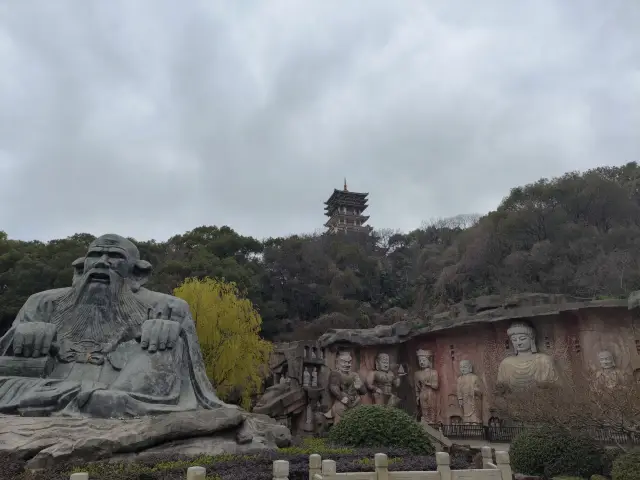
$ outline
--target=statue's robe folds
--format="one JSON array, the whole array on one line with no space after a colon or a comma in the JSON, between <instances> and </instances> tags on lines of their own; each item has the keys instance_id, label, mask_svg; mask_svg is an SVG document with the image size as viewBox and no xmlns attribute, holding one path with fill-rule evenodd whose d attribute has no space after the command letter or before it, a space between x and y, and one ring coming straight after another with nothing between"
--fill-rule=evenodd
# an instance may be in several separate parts
<instances>
[{"instance_id":1,"label":"statue's robe folds","mask_svg":"<svg viewBox=\"0 0 640 480\"><path fill-rule=\"evenodd\" d=\"M624 385L627 381L627 377L624 372L617 368L611 368L609 369L603 369L597 372L595 377L595 381L592 386L597 390L603 389L607 389L611 390L616 388L621 385Z\"/></svg>"},{"instance_id":2,"label":"statue's robe folds","mask_svg":"<svg viewBox=\"0 0 640 480\"><path fill-rule=\"evenodd\" d=\"M395 395L394 388L399 385L399 378L391 371L385 371L375 370L368 373L367 384L371 392L371 396L375 405L384 405L395 406L400 402L400 398ZM380 389L382 393L376 392L376 389Z\"/></svg>"},{"instance_id":3,"label":"statue's robe folds","mask_svg":"<svg viewBox=\"0 0 640 480\"><path fill-rule=\"evenodd\" d=\"M540 386L548 386L557 385L560 379L552 358L546 354L540 353L532 354L526 355L518 355L505 358L500 364L496 383L510 390L522 390L533 387Z\"/></svg>"},{"instance_id":4,"label":"statue's robe folds","mask_svg":"<svg viewBox=\"0 0 640 480\"><path fill-rule=\"evenodd\" d=\"M472 373L464 375L457 378L457 396L463 412L463 423L482 423L482 384L480 378Z\"/></svg>"},{"instance_id":5,"label":"statue's robe folds","mask_svg":"<svg viewBox=\"0 0 640 480\"><path fill-rule=\"evenodd\" d=\"M425 368L415 373L414 378L417 404L420 411L422 423L432 424L436 423L438 419L438 402L439 376L437 371L432 368Z\"/></svg>"},{"instance_id":6,"label":"statue's robe folds","mask_svg":"<svg viewBox=\"0 0 640 480\"><path fill-rule=\"evenodd\" d=\"M0 414L46 415L56 412L63 415L75 414L105 417L139 416L165 412L194 410L200 408L211 409L227 405L217 397L208 379L196 334L195 325L186 302L175 297L143 289L134 294L138 300L149 307L149 318L158 318L163 312L171 311L171 320L179 322L182 328L178 341L172 349L150 353L133 338L124 338L106 354L96 351L81 353L77 348L65 349L56 357L48 357L53 367L45 378L21 376L22 372L0 377ZM51 323L56 300L68 292L68 287L38 293L31 296L20 311L10 330L0 340L0 354L6 358L13 356L12 345L16 326L25 322L40 322Z\"/></svg>"}]
</instances>

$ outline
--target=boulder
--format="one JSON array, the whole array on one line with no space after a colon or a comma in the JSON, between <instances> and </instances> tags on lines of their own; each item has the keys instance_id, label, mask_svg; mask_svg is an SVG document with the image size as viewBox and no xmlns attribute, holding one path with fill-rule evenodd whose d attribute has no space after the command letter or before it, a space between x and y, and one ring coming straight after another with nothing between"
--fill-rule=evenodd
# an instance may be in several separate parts
<instances>
[{"instance_id":1,"label":"boulder","mask_svg":"<svg viewBox=\"0 0 640 480\"><path fill-rule=\"evenodd\" d=\"M248 413L238 409L219 408L212 410L201 410L125 419L113 419L82 417L25 417L0 415L0 452L13 454L28 460L27 465L29 469L49 468L58 463L70 461L88 462L110 458L119 459L134 459L140 456L165 453L189 455L233 453L252 453L290 445L291 435L288 429L267 416Z\"/></svg>"}]
</instances>

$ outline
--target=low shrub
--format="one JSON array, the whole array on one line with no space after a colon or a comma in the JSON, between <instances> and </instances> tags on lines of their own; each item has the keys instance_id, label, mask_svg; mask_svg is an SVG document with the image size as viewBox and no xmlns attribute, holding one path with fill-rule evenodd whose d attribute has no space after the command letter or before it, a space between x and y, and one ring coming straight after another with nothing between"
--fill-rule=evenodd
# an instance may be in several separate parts
<instances>
[{"instance_id":1,"label":"low shrub","mask_svg":"<svg viewBox=\"0 0 640 480\"><path fill-rule=\"evenodd\" d=\"M569 476L588 477L594 474L601 474L604 468L604 449L596 442L588 437L570 432L562 428L542 427L524 432L514 439L509 450L513 471L518 473L544 476L548 478L559 476Z\"/></svg>"},{"instance_id":2,"label":"low shrub","mask_svg":"<svg viewBox=\"0 0 640 480\"><path fill-rule=\"evenodd\" d=\"M602 475L606 477L611 478L611 474L613 466L614 461L621 455L626 454L625 450L618 447L605 447L605 453L603 459L604 466L603 467Z\"/></svg>"},{"instance_id":3,"label":"low shrub","mask_svg":"<svg viewBox=\"0 0 640 480\"><path fill-rule=\"evenodd\" d=\"M613 480L640 480L640 451L632 451L634 452L625 453L620 455L614 460L611 475Z\"/></svg>"},{"instance_id":4,"label":"low shrub","mask_svg":"<svg viewBox=\"0 0 640 480\"><path fill-rule=\"evenodd\" d=\"M383 449L391 447L406 449L416 454L429 455L434 454L434 448L425 430L409 415L400 409L378 405L361 405L347 412L338 424L329 431L329 439L333 444L351 447L377 447Z\"/></svg>"},{"instance_id":5,"label":"low shrub","mask_svg":"<svg viewBox=\"0 0 640 480\"><path fill-rule=\"evenodd\" d=\"M354 453L354 448L334 446L327 443L326 439L314 437L303 437L300 441L289 447L279 449L280 453L295 455L304 455L319 454L323 456L330 455L341 455Z\"/></svg>"},{"instance_id":6,"label":"low shrub","mask_svg":"<svg viewBox=\"0 0 640 480\"><path fill-rule=\"evenodd\" d=\"M272 464L274 460L282 459L290 462L290 480L308 480L308 470L309 454L293 453L287 448L279 451L265 452L254 455L228 455L189 457L173 455L160 455L133 462L100 461L82 465L76 464L62 464L53 469L32 473L24 472L25 460L6 456L0 456L0 465L3 469L0 478L10 478L16 480L67 480L72 472L88 471L90 480L184 480L187 467L196 465L205 467L207 471L207 480L272 480ZM390 471L412 470L433 471L437 468L434 456L416 455L407 450L392 448L349 448L350 453L322 455L323 459L331 459L336 461L338 472L359 472L374 471L374 454L382 451L387 454L390 460ZM452 456L451 467L455 469L466 469L470 467L463 457ZM4 476L6 472L11 472L11 476Z\"/></svg>"}]
</instances>

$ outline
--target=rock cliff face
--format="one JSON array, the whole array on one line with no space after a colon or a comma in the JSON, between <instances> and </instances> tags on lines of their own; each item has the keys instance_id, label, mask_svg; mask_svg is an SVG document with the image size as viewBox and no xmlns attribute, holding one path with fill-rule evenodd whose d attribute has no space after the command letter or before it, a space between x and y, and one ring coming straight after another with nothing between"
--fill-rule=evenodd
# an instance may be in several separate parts
<instances>
[{"instance_id":1,"label":"rock cliff face","mask_svg":"<svg viewBox=\"0 0 640 480\"><path fill-rule=\"evenodd\" d=\"M332 329L319 338L318 343L325 348L339 344L347 344L365 346L397 345L422 335L478 324L491 323L524 318L531 319L538 317L558 315L564 312L576 312L589 309L614 308L626 308L629 302L625 299L593 300L562 295L529 293L514 295L509 297L491 296L481 297L454 305L449 311L431 315L423 319L402 321L389 326L379 326L369 329ZM640 306L640 294L635 302ZM632 293L629 301L635 298Z\"/></svg>"},{"instance_id":2,"label":"rock cliff face","mask_svg":"<svg viewBox=\"0 0 640 480\"><path fill-rule=\"evenodd\" d=\"M632 294L629 299L597 300L545 294L522 294L508 297L491 296L479 298L455 305L447 312L432 314L422 319L408 318L389 326L380 326L370 329L344 329L327 331L314 345L305 346L303 350L322 352L315 362L321 361L329 375L319 375L314 400L307 399L308 406L300 415L299 423L308 431L321 430L338 419L346 408L365 403L394 404L414 413L426 423L460 423L498 425L503 422L494 409L496 392L506 389L527 388L540 384L579 384L588 372L599 372L608 378L617 378L629 374L640 375L640 308L640 294ZM301 385L305 385L306 367L301 355L299 360L288 359Z\"/></svg>"}]
</instances>

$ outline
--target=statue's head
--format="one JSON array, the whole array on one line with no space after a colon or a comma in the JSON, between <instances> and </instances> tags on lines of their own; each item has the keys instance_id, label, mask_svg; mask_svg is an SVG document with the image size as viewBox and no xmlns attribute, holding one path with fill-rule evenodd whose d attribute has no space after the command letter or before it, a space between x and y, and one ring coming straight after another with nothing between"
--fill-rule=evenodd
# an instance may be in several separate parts
<instances>
[{"instance_id":1,"label":"statue's head","mask_svg":"<svg viewBox=\"0 0 640 480\"><path fill-rule=\"evenodd\" d=\"M423 350L421 349L416 352L420 369L432 368L433 364L433 358L434 356L432 351L428 350Z\"/></svg>"},{"instance_id":2,"label":"statue's head","mask_svg":"<svg viewBox=\"0 0 640 480\"><path fill-rule=\"evenodd\" d=\"M612 369L616 367L615 360L613 354L609 351L604 351L598 352L598 358L600 365L603 370L607 370Z\"/></svg>"},{"instance_id":3,"label":"statue's head","mask_svg":"<svg viewBox=\"0 0 640 480\"><path fill-rule=\"evenodd\" d=\"M470 360L461 360L459 364L460 371L461 375L465 375L473 373L473 368L472 364Z\"/></svg>"},{"instance_id":4,"label":"statue's head","mask_svg":"<svg viewBox=\"0 0 640 480\"><path fill-rule=\"evenodd\" d=\"M524 322L515 322L508 328L507 333L513 346L515 354L524 353L537 353L537 349L535 341L535 331L530 325Z\"/></svg>"},{"instance_id":5,"label":"statue's head","mask_svg":"<svg viewBox=\"0 0 640 480\"><path fill-rule=\"evenodd\" d=\"M343 373L347 373L351 371L352 359L351 354L347 351L343 351L338 354L336 361L336 366L339 372Z\"/></svg>"},{"instance_id":6,"label":"statue's head","mask_svg":"<svg viewBox=\"0 0 640 480\"><path fill-rule=\"evenodd\" d=\"M73 285L89 284L93 286L110 286L114 289L118 289L124 282L128 283L133 291L137 290L148 281L152 268L150 263L140 259L139 250L133 242L121 236L114 234L106 234L97 238L90 244L86 256L73 261L74 271Z\"/></svg>"},{"instance_id":7,"label":"statue's head","mask_svg":"<svg viewBox=\"0 0 640 480\"><path fill-rule=\"evenodd\" d=\"M388 354L384 353L379 353L376 357L376 363L375 361L376 370L380 371L385 372L389 371L390 367L390 359Z\"/></svg>"},{"instance_id":8,"label":"statue's head","mask_svg":"<svg viewBox=\"0 0 640 480\"><path fill-rule=\"evenodd\" d=\"M135 293L147 280L151 271L151 265L147 262L140 260L138 249L131 241L118 235L108 234L95 239L90 245L86 255L73 262L74 272L72 287L67 294L57 300L54 316L56 321L67 325L68 335L75 340L91 340L99 343L110 337L111 328L117 327L118 331L123 330L128 336L127 330L141 324L148 317L149 307L136 297Z\"/></svg>"}]
</instances>

